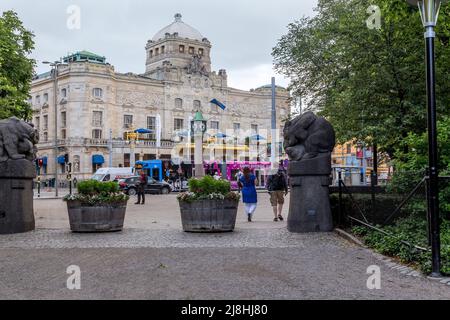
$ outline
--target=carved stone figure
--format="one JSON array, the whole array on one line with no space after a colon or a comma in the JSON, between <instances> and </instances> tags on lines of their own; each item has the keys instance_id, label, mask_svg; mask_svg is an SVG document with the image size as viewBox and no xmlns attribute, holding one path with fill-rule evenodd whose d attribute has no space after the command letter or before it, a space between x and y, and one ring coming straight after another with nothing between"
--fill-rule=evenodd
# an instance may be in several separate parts
<instances>
[{"instance_id":1,"label":"carved stone figure","mask_svg":"<svg viewBox=\"0 0 450 320\"><path fill-rule=\"evenodd\" d=\"M33 161L36 155L36 145L38 141L38 134L32 125L31 125L14 117L0 121L0 234L7 234L25 232L34 230L35 224L33 206L33 179L36 175L36 170Z\"/></svg>"},{"instance_id":2,"label":"carved stone figure","mask_svg":"<svg viewBox=\"0 0 450 320\"><path fill-rule=\"evenodd\" d=\"M335 145L335 135L334 130L328 121L322 117L318 117L312 112L307 112L291 121L288 121L284 129L284 136L285 140L284 144L286 152L291 160L298 161L316 157L320 153L332 152Z\"/></svg>"},{"instance_id":3,"label":"carved stone figure","mask_svg":"<svg viewBox=\"0 0 450 320\"><path fill-rule=\"evenodd\" d=\"M333 128L327 120L311 112L307 112L291 121L287 122L284 131L284 143L285 149L290 159L288 171L291 185L291 200L288 221L288 230L292 232L316 232L331 231L333 227L331 211L329 201L329 191L331 168L331 154L335 145L335 133Z\"/></svg>"},{"instance_id":4,"label":"carved stone figure","mask_svg":"<svg viewBox=\"0 0 450 320\"><path fill-rule=\"evenodd\" d=\"M0 121L0 163L12 159L10 160L26 159L31 161L35 158L37 150L35 146L38 142L39 137L37 131L32 124L27 123L14 117Z\"/></svg>"}]
</instances>

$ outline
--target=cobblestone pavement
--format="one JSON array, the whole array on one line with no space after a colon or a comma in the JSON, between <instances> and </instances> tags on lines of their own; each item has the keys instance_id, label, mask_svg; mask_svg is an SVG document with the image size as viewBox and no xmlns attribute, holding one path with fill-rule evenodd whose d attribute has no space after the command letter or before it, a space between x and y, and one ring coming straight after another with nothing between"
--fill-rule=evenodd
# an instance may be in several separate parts
<instances>
[{"instance_id":1,"label":"cobblestone pavement","mask_svg":"<svg viewBox=\"0 0 450 320\"><path fill-rule=\"evenodd\" d=\"M222 234L190 234L181 232L179 218L174 197L152 197L149 206L129 206L126 229L122 232L105 234L73 234L69 232L64 206L54 200L40 200L35 202L36 213L39 218L39 228L33 232L22 234L0 236L0 299L450 299L450 286L430 280L422 276L408 276L390 267L390 262L369 250L346 241L334 233L314 234L292 234L287 232L285 224L271 222L270 207L265 203L266 195L261 194L261 204L258 211L258 220L253 224L246 223L242 211L235 232ZM81 290L67 290L66 283L68 276L66 267L77 264L81 270ZM381 290L369 290L366 285L368 277L367 268L377 264L381 269Z\"/></svg>"}]
</instances>

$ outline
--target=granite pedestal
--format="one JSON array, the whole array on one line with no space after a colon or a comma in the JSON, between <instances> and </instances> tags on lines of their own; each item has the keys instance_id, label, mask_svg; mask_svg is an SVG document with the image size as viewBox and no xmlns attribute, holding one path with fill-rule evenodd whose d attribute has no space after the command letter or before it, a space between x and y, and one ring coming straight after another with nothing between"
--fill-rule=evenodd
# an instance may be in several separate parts
<instances>
[{"instance_id":1,"label":"granite pedestal","mask_svg":"<svg viewBox=\"0 0 450 320\"><path fill-rule=\"evenodd\" d=\"M36 176L36 171L33 162L25 159L21 160L9 160L4 162L0 162L0 234L9 234L26 232L35 230L35 223L33 207L33 180Z\"/></svg>"},{"instance_id":2,"label":"granite pedestal","mask_svg":"<svg viewBox=\"0 0 450 320\"><path fill-rule=\"evenodd\" d=\"M298 161L291 161L289 165L288 172L290 179L291 187L290 208L288 220L288 231L297 233L320 232L328 232L333 230L333 223L329 199L329 186L331 182L330 176L331 172L331 153L322 153L315 158Z\"/></svg>"}]
</instances>

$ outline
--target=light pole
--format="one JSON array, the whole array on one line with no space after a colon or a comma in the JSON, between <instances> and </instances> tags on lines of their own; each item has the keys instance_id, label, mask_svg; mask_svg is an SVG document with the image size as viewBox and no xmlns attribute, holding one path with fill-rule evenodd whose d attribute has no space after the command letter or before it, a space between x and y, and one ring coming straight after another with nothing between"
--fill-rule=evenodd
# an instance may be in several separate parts
<instances>
[{"instance_id":1,"label":"light pole","mask_svg":"<svg viewBox=\"0 0 450 320\"><path fill-rule=\"evenodd\" d=\"M440 233L439 210L439 194L438 183L439 179L438 164L438 154L437 135L436 112L435 77L435 65L434 42L435 35L434 28L437 23L441 3L447 2L447 0L406 0L411 5L418 6L425 31L426 57L426 71L427 101L428 121L429 165L428 172L429 170L428 217L431 243L432 257L432 272L431 276L436 277L441 276L440 268L441 264L440 247Z\"/></svg>"},{"instance_id":2,"label":"light pole","mask_svg":"<svg viewBox=\"0 0 450 320\"><path fill-rule=\"evenodd\" d=\"M278 146L277 125L276 101L276 86L275 77L272 77L272 83L271 81L272 91L272 99L271 120L271 130L272 128L271 137L271 157L272 169L276 169L277 167L276 165L278 157L278 150L279 150Z\"/></svg>"},{"instance_id":3,"label":"light pole","mask_svg":"<svg viewBox=\"0 0 450 320\"><path fill-rule=\"evenodd\" d=\"M51 72L53 80L53 86L54 120L54 144L55 178L55 195L57 198L59 194L58 189L58 140L57 142L58 136L58 112L57 108L58 100L57 102L58 96L58 66L64 66L68 65L58 61L52 63L44 60L43 64L51 65L52 69Z\"/></svg>"}]
</instances>

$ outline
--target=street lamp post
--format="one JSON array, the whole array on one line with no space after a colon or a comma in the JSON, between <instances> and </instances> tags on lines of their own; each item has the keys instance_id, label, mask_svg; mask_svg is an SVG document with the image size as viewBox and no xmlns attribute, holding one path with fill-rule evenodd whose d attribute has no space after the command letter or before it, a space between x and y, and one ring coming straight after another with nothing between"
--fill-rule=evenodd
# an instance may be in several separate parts
<instances>
[{"instance_id":1,"label":"street lamp post","mask_svg":"<svg viewBox=\"0 0 450 320\"><path fill-rule=\"evenodd\" d=\"M435 67L434 40L435 36L434 27L436 26L441 4L447 2L447 0L406 0L411 5L418 6L425 31L426 57L426 71L427 101L428 121L429 165L428 172L429 170L428 215L432 255L432 272L431 276L436 277L441 276L440 268L441 264L440 249L440 233L439 210L439 195L438 180L439 182L438 161L437 130L436 117L435 71Z\"/></svg>"},{"instance_id":2,"label":"street lamp post","mask_svg":"<svg viewBox=\"0 0 450 320\"><path fill-rule=\"evenodd\" d=\"M49 64L52 68L51 72L53 80L53 93L54 115L54 150L55 172L55 195L57 198L59 194L58 183L58 140L57 142L58 136L58 112L57 108L58 100L57 102L58 92L58 67L65 64L59 61L56 61L52 63L44 60L43 64Z\"/></svg>"},{"instance_id":3,"label":"street lamp post","mask_svg":"<svg viewBox=\"0 0 450 320\"><path fill-rule=\"evenodd\" d=\"M207 126L202 114L200 111L197 111L194 118L191 123L191 131L193 132L195 144L194 156L195 170L195 177L200 178L205 175L204 171L203 160L203 138L205 131L206 133Z\"/></svg>"}]
</instances>

